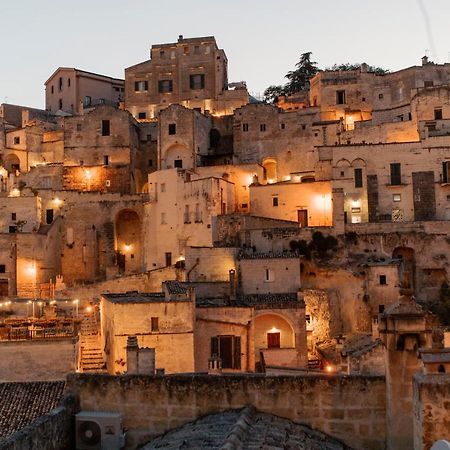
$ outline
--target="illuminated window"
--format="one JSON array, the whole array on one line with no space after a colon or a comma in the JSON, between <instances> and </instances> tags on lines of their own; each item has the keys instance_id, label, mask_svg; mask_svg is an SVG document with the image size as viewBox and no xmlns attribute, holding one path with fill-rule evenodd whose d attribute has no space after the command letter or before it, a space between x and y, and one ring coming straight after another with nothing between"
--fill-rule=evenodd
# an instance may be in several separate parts
<instances>
[{"instance_id":1,"label":"illuminated window","mask_svg":"<svg viewBox=\"0 0 450 450\"><path fill-rule=\"evenodd\" d=\"M393 201L396 202L400 202L401 200L401 194L393 194Z\"/></svg>"},{"instance_id":2,"label":"illuminated window","mask_svg":"<svg viewBox=\"0 0 450 450\"><path fill-rule=\"evenodd\" d=\"M160 80L158 83L158 89L159 93L169 93L173 91L173 81L171 80Z\"/></svg>"},{"instance_id":3,"label":"illuminated window","mask_svg":"<svg viewBox=\"0 0 450 450\"><path fill-rule=\"evenodd\" d=\"M144 80L140 81L135 81L135 92L143 92L148 91L148 81Z\"/></svg>"},{"instance_id":4,"label":"illuminated window","mask_svg":"<svg viewBox=\"0 0 450 450\"><path fill-rule=\"evenodd\" d=\"M203 89L205 85L205 75L203 74L193 74L195 75L190 75L190 89L196 90L197 89Z\"/></svg>"}]
</instances>

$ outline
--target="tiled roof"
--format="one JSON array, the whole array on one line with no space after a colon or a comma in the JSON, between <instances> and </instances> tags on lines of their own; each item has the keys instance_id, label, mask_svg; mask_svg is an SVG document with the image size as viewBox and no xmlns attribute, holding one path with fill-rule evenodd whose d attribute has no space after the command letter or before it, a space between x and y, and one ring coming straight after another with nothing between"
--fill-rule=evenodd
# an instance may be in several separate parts
<instances>
[{"instance_id":1,"label":"tiled roof","mask_svg":"<svg viewBox=\"0 0 450 450\"><path fill-rule=\"evenodd\" d=\"M160 302L164 301L165 297L164 293L146 293L130 292L125 293L115 294L108 293L101 295L108 300L113 303L145 303Z\"/></svg>"},{"instance_id":2,"label":"tiled roof","mask_svg":"<svg viewBox=\"0 0 450 450\"><path fill-rule=\"evenodd\" d=\"M238 256L238 259L283 259L294 258L298 259L301 255L299 253L290 251L276 252L263 252L245 251L241 251Z\"/></svg>"},{"instance_id":3,"label":"tiled roof","mask_svg":"<svg viewBox=\"0 0 450 450\"><path fill-rule=\"evenodd\" d=\"M420 357L424 363L450 363L450 348L443 348L439 349L420 349Z\"/></svg>"},{"instance_id":4,"label":"tiled roof","mask_svg":"<svg viewBox=\"0 0 450 450\"><path fill-rule=\"evenodd\" d=\"M187 288L177 281L167 281L164 283L168 290L169 294L186 294L187 292Z\"/></svg>"},{"instance_id":5,"label":"tiled roof","mask_svg":"<svg viewBox=\"0 0 450 450\"><path fill-rule=\"evenodd\" d=\"M296 293L283 293L279 294L256 294L241 296L235 299L225 298L196 298L196 307L254 307L258 308L265 307L274 307L278 308L283 307L304 307L304 302L298 299Z\"/></svg>"},{"instance_id":6,"label":"tiled roof","mask_svg":"<svg viewBox=\"0 0 450 450\"><path fill-rule=\"evenodd\" d=\"M199 450L240 449L244 450L261 449L282 450L286 449L307 450L315 449L328 450L352 450L346 445L323 433L313 430L307 426L295 423L290 420L255 411L254 407L247 407L240 411L232 410L206 416L167 433L163 436L155 439L140 449L143 450L154 450L158 449L173 450L183 449L188 450Z\"/></svg>"},{"instance_id":7,"label":"tiled roof","mask_svg":"<svg viewBox=\"0 0 450 450\"><path fill-rule=\"evenodd\" d=\"M0 383L0 444L3 439L28 425L40 417L46 414L57 406L60 402L63 396L65 385L65 381L57 381L55 382L46 382Z\"/></svg>"}]
</instances>

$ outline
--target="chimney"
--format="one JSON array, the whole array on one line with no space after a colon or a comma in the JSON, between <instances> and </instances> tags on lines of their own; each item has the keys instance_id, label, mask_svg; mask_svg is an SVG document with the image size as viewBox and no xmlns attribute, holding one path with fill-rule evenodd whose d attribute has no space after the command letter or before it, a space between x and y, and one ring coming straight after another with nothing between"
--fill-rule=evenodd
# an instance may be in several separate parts
<instances>
[{"instance_id":1,"label":"chimney","mask_svg":"<svg viewBox=\"0 0 450 450\"><path fill-rule=\"evenodd\" d=\"M138 353L138 373L146 375L155 375L155 348L139 348Z\"/></svg>"},{"instance_id":2,"label":"chimney","mask_svg":"<svg viewBox=\"0 0 450 450\"><path fill-rule=\"evenodd\" d=\"M429 63L428 56L427 57L426 55L422 57L422 66L424 66L428 64Z\"/></svg>"},{"instance_id":3,"label":"chimney","mask_svg":"<svg viewBox=\"0 0 450 450\"><path fill-rule=\"evenodd\" d=\"M368 71L368 64L366 63L362 63L360 67L361 74L362 73L367 73Z\"/></svg>"},{"instance_id":4,"label":"chimney","mask_svg":"<svg viewBox=\"0 0 450 450\"><path fill-rule=\"evenodd\" d=\"M137 338L136 336L128 336L127 341L126 351L127 357L127 374L138 374L138 352L139 350Z\"/></svg>"},{"instance_id":5,"label":"chimney","mask_svg":"<svg viewBox=\"0 0 450 450\"><path fill-rule=\"evenodd\" d=\"M183 40L184 36L181 34L180 36L179 34L178 40L179 42Z\"/></svg>"}]
</instances>

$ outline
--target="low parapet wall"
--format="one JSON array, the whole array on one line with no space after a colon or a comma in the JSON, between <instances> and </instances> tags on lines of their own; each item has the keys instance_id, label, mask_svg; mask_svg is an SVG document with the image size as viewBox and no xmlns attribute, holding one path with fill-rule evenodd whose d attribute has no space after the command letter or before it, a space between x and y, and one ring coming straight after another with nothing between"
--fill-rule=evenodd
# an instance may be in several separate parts
<instances>
[{"instance_id":1,"label":"low parapet wall","mask_svg":"<svg viewBox=\"0 0 450 450\"><path fill-rule=\"evenodd\" d=\"M208 414L253 405L259 410L308 425L343 441L353 449L380 450L385 449L386 432L385 427L386 408L385 399L385 377L344 376L340 375L298 376L269 376L248 374L238 375L209 376L201 374L192 375L154 376L122 376L71 374L68 378L68 390L79 397L81 410L121 412L128 437L127 448L135 448L151 438Z\"/></svg>"}]
</instances>

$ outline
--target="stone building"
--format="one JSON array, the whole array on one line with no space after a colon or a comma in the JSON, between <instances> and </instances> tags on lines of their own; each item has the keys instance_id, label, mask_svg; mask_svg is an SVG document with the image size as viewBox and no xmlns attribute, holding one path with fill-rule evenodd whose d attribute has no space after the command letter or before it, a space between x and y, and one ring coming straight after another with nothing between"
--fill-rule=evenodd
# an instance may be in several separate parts
<instances>
[{"instance_id":1,"label":"stone building","mask_svg":"<svg viewBox=\"0 0 450 450\"><path fill-rule=\"evenodd\" d=\"M210 113L214 115L221 115L232 114L235 109L248 102L248 93L244 83L239 84L233 89L229 89L228 76L228 61L224 51L218 48L215 38L211 36L194 38L184 38L181 34L175 43L152 45L150 53L150 59L125 69L125 106L136 119L144 120L156 117L159 111L172 104L180 104L188 108Z\"/></svg>"},{"instance_id":2,"label":"stone building","mask_svg":"<svg viewBox=\"0 0 450 450\"><path fill-rule=\"evenodd\" d=\"M103 104L111 105L117 107L124 99L124 80L94 73L74 68L63 67L59 67L50 77L45 83L46 110L54 113L58 112L72 114L82 114L84 110Z\"/></svg>"}]
</instances>

